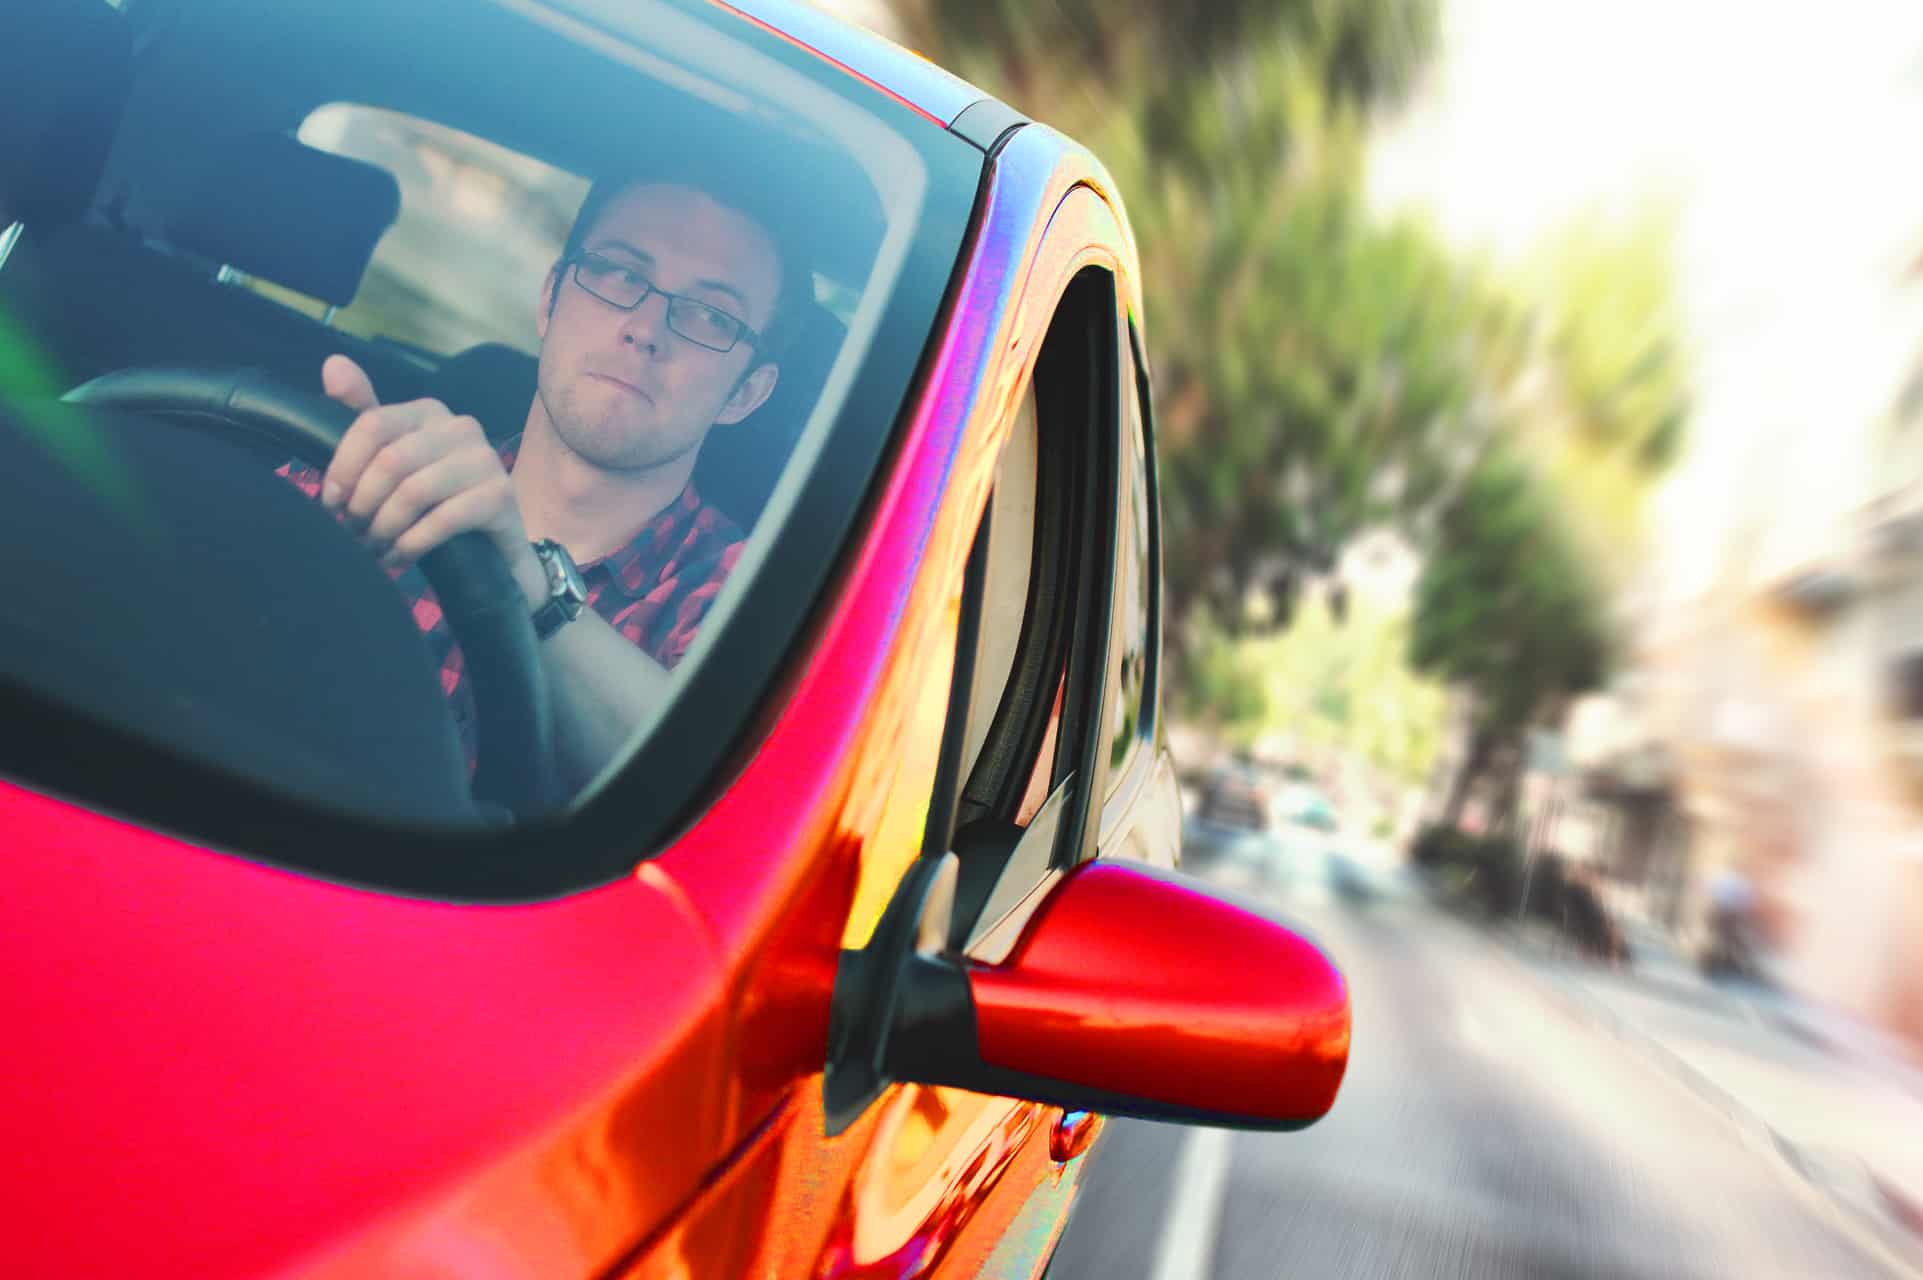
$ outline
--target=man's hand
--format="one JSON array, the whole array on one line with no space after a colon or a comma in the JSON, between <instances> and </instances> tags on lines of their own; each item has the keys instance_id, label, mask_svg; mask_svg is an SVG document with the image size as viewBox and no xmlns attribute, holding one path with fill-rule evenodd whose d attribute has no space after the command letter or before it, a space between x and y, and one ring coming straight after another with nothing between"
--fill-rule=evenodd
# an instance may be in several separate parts
<instances>
[{"instance_id":1,"label":"man's hand","mask_svg":"<svg viewBox=\"0 0 1923 1280\"><path fill-rule=\"evenodd\" d=\"M532 551L510 479L497 452L474 417L454 415L443 403L430 399L382 406L366 373L350 358L336 353L323 363L322 380L326 394L360 413L345 434L325 474L320 495L325 508L341 514L387 567L405 567L460 532L482 531L497 545L533 608L547 598L546 574Z\"/></svg>"}]
</instances>

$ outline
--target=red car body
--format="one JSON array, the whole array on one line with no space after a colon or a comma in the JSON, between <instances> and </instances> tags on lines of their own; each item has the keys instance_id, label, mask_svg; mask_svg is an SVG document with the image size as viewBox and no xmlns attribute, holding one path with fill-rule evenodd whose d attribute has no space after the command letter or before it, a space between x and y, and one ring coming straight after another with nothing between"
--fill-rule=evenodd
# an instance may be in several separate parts
<instances>
[{"instance_id":1,"label":"red car body","mask_svg":"<svg viewBox=\"0 0 1923 1280\"><path fill-rule=\"evenodd\" d=\"M863 517L736 770L664 848L635 847L631 873L597 887L524 903L457 902L336 883L96 806L29 778L0 783L9 885L0 898L0 1022L7 1046L0 1114L9 1274L191 1276L1033 1276L1047 1263L1100 1121L1054 1084L1009 1097L965 1085L994 1078L890 1069L866 1103L837 1118L823 1099L847 957L885 935L886 906L919 862L957 665L954 617L1016 395L1063 295L1090 270L1111 279L1123 324L1140 315L1139 274L1113 185L1089 154L908 58L798 11L769 6L755 17L941 125L999 109L975 224ZM987 1070L1070 1082L1096 1101L1135 1098L1143 1113L1267 1124L1305 1123L1331 1105L1347 1053L1347 995L1325 960L1259 914L1217 900L1175 874L1180 806L1157 711L1149 708L1145 748L1090 820L1094 860L1051 872L1005 925L999 959L948 957L971 987L975 1041Z\"/></svg>"}]
</instances>

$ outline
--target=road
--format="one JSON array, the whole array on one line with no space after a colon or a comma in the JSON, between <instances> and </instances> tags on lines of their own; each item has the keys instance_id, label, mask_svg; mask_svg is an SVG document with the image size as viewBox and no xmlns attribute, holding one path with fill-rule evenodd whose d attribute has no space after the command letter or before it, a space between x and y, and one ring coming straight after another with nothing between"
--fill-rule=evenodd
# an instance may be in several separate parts
<instances>
[{"instance_id":1,"label":"road","mask_svg":"<svg viewBox=\"0 0 1923 1280\"><path fill-rule=\"evenodd\" d=\"M1096 1152L1050 1280L1267 1280L1272 1277L1876 1277L1894 1274L1835 1211L1748 1144L1731 1123L1636 1051L1579 1019L1487 938L1393 886L1363 902L1331 890L1331 860L1318 848L1245 845L1194 869L1263 900L1318 940L1346 971L1355 1015L1351 1066L1332 1114L1300 1134L1254 1134L1115 1120Z\"/></svg>"}]
</instances>

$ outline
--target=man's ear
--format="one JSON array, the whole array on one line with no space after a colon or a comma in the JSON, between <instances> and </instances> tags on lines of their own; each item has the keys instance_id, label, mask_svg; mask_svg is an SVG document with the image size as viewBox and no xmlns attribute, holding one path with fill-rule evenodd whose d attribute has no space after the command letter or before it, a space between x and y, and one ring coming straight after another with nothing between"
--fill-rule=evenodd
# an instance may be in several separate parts
<instances>
[{"instance_id":1,"label":"man's ear","mask_svg":"<svg viewBox=\"0 0 1923 1280\"><path fill-rule=\"evenodd\" d=\"M557 261L550 269L545 279L536 318L538 336L544 339L551 318L558 301L558 289L560 282L561 264Z\"/></svg>"},{"instance_id":2,"label":"man's ear","mask_svg":"<svg viewBox=\"0 0 1923 1280\"><path fill-rule=\"evenodd\" d=\"M769 397L778 382L779 366L772 361L760 363L741 379L715 419L716 425L730 425L740 421L762 405Z\"/></svg>"}]
</instances>

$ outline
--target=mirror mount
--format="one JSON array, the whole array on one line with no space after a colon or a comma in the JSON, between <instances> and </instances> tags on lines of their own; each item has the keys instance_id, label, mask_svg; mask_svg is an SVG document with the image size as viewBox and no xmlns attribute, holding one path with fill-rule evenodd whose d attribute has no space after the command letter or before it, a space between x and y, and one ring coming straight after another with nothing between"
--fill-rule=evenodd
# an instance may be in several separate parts
<instances>
[{"instance_id":1,"label":"mirror mount","mask_svg":"<svg viewBox=\"0 0 1923 1280\"><path fill-rule=\"evenodd\" d=\"M945 946L955 903L959 861L952 852L937 858L920 858L912 865L879 919L866 947L841 952L831 1005L828 1059L823 1078L824 1116L829 1137L844 1131L898 1077L889 1070L890 1049L914 980L915 960L939 953Z\"/></svg>"}]
</instances>

